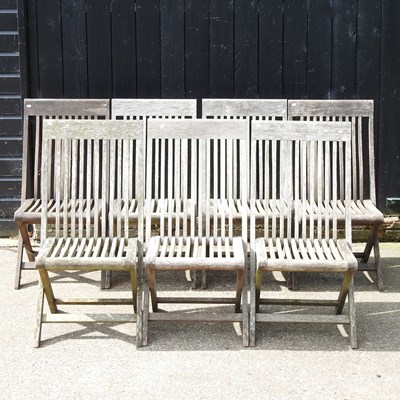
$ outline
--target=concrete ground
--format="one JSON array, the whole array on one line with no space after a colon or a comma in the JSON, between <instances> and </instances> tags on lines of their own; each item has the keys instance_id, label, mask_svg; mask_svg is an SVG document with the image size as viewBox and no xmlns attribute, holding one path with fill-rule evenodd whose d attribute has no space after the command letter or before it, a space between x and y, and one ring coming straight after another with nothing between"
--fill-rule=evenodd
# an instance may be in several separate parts
<instances>
[{"instance_id":1,"label":"concrete ground","mask_svg":"<svg viewBox=\"0 0 400 400\"><path fill-rule=\"evenodd\" d=\"M239 327L232 324L178 324L156 323L150 325L149 347L135 350L134 325L44 325L41 348L36 349L32 347L37 295L37 276L35 271L24 271L21 290L13 290L17 240L0 239L0 257L3 278L0 282L1 325L0 356L0 397L4 399L269 399L400 399L400 244L382 244L382 257L385 291L377 292L372 276L359 272L355 279L359 350L350 350L345 329L334 326L276 325L261 325L257 327L257 346L253 348L242 348ZM300 273L297 277L298 290L289 294L296 297L317 296L331 299L340 283L339 276L308 276ZM99 296L99 273L80 275L74 274L54 275L60 291L73 292L84 288L89 297ZM184 277L177 273L172 280L162 275L159 280L162 291L179 291L189 286ZM112 290L100 293L106 296L123 296L129 294L124 275L116 275ZM270 283L270 295L277 296L288 293L281 276L266 276L265 284ZM232 287L233 279L217 275L209 277L209 290L216 290L222 286L225 291ZM79 277L81 285L74 284Z\"/></svg>"}]
</instances>

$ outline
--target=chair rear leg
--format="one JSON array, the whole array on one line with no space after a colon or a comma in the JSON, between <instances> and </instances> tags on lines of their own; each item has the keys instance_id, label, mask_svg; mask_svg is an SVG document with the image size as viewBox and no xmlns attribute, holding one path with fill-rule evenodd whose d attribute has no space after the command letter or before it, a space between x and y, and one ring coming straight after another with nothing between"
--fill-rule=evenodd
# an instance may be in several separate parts
<instances>
[{"instance_id":1,"label":"chair rear leg","mask_svg":"<svg viewBox=\"0 0 400 400\"><path fill-rule=\"evenodd\" d=\"M377 236L374 242L374 260L377 278L377 286L379 291L383 291L384 289L384 285L383 281L382 270L380 260L380 251L379 240Z\"/></svg>"},{"instance_id":2,"label":"chair rear leg","mask_svg":"<svg viewBox=\"0 0 400 400\"><path fill-rule=\"evenodd\" d=\"M111 279L112 271L106 270L102 270L101 273L101 289L110 289L111 287Z\"/></svg>"},{"instance_id":3,"label":"chair rear leg","mask_svg":"<svg viewBox=\"0 0 400 400\"><path fill-rule=\"evenodd\" d=\"M143 302L142 323L142 346L147 346L148 342L148 333L149 313L149 306L150 308L149 299L149 289L147 281L147 274L143 274Z\"/></svg>"},{"instance_id":4,"label":"chair rear leg","mask_svg":"<svg viewBox=\"0 0 400 400\"><path fill-rule=\"evenodd\" d=\"M261 292L262 280L262 271L258 270L256 271L255 288L255 302L256 312L259 312L259 308L260 304L259 305Z\"/></svg>"},{"instance_id":5,"label":"chair rear leg","mask_svg":"<svg viewBox=\"0 0 400 400\"><path fill-rule=\"evenodd\" d=\"M241 309L241 302L243 287L244 275L244 270L238 270L237 273L237 285L236 289L235 306L235 313L240 313Z\"/></svg>"},{"instance_id":6,"label":"chair rear leg","mask_svg":"<svg viewBox=\"0 0 400 400\"><path fill-rule=\"evenodd\" d=\"M372 250L377 239L378 232L379 228L379 224L375 224L371 227L370 232L363 253L361 260L362 263L367 263L369 259Z\"/></svg>"},{"instance_id":7,"label":"chair rear leg","mask_svg":"<svg viewBox=\"0 0 400 400\"><path fill-rule=\"evenodd\" d=\"M27 224L23 223L19 223L19 240L17 254L17 260L15 280L15 286L14 284L15 289L20 289L20 282L23 264L23 253L24 248L29 262L34 262L35 260L36 252L33 251L32 246L27 227Z\"/></svg>"},{"instance_id":8,"label":"chair rear leg","mask_svg":"<svg viewBox=\"0 0 400 400\"><path fill-rule=\"evenodd\" d=\"M148 267L147 270L147 280L149 288L150 294L151 294L152 308L153 312L157 312L158 310L158 302L156 290L155 285L155 274L154 270Z\"/></svg>"},{"instance_id":9,"label":"chair rear leg","mask_svg":"<svg viewBox=\"0 0 400 400\"><path fill-rule=\"evenodd\" d=\"M344 276L341 289L338 298L338 303L335 309L335 311L337 315L342 314L343 309L349 290L350 285L352 281L353 273L354 272L349 271L344 274Z\"/></svg>"},{"instance_id":10,"label":"chair rear leg","mask_svg":"<svg viewBox=\"0 0 400 400\"><path fill-rule=\"evenodd\" d=\"M18 240L17 257L17 261L15 277L15 282L14 287L17 291L20 287L21 277L22 266L23 256L24 245L23 247L23 242L21 234L19 234Z\"/></svg>"}]
</instances>

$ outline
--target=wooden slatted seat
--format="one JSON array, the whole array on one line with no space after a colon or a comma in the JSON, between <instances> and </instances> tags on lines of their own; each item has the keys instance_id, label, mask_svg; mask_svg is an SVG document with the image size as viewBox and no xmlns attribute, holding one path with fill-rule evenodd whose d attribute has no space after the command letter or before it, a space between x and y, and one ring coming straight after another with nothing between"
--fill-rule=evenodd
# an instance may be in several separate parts
<instances>
[{"instance_id":1,"label":"wooden slatted seat","mask_svg":"<svg viewBox=\"0 0 400 400\"><path fill-rule=\"evenodd\" d=\"M36 330L35 335L35 346L40 346L42 323L93 322L107 322L116 323L137 322L136 337L136 344L141 345L141 295L141 274L143 267L143 185L145 124L141 121L43 121L43 139L41 197L45 205L51 197L56 207L50 210L42 207L41 216L41 248L34 264L40 275L40 287ZM130 272L131 296L127 298L69 299L55 297L53 284L49 276L49 271L96 271L121 270ZM78 314L61 312L60 308L76 305L100 305L105 306L130 305L134 309L129 313ZM138 232L139 240L130 237L128 212L122 213L116 218L113 208L115 203L128 201L133 194L138 203ZM54 174L54 192L48 188L49 173ZM44 299L46 297L50 313L44 313ZM129 175L134 164L136 168L135 180ZM48 155L55 154L54 163ZM76 207L62 207L66 204L72 204ZM85 204L91 204L91 207L84 208ZM54 221L49 218L50 213Z\"/></svg>"},{"instance_id":2,"label":"wooden slatted seat","mask_svg":"<svg viewBox=\"0 0 400 400\"><path fill-rule=\"evenodd\" d=\"M42 204L40 193L41 156L42 152L41 144L42 140L42 125L44 120L53 119L66 119L70 120L81 119L109 119L109 100L97 99L24 99L23 151L21 205L16 211L14 216L19 228L19 239L15 280L15 288L19 289L22 270L27 269L34 269L35 253L32 248L31 239L32 233L28 231L28 227L35 224L40 224ZM23 261L23 251L24 247L29 261ZM50 195L48 207L52 206L53 199Z\"/></svg>"},{"instance_id":3,"label":"wooden slatted seat","mask_svg":"<svg viewBox=\"0 0 400 400\"><path fill-rule=\"evenodd\" d=\"M255 326L257 322L350 324L350 343L352 348L357 347L353 285L353 275L357 269L357 261L351 250L350 174L351 140L351 124L344 122L283 122L253 121L251 147L251 216L250 221L251 273L250 344L255 345ZM338 297L332 300L296 299L288 298L261 298L262 276L266 271L299 272L308 272L343 273L343 282ZM294 171L290 189L285 194L285 200L291 210L286 218L277 210L272 209L272 214L265 218L262 230L256 222L255 209L255 199L261 199L267 202L279 192L276 187L282 185L282 180L288 176L282 171ZM333 306L336 314L299 314L296 309L283 313L262 313L260 305L315 306ZM341 212L339 207L338 184L340 172L346 177L343 198L345 221L345 236L342 240L338 236L338 216ZM262 186L258 185L257 176L261 164L265 175L272 175L273 178ZM344 304L348 297L349 315L342 315ZM343 159L341 172L338 168L339 159ZM265 161L260 164L260 153ZM290 158L284 155L289 152Z\"/></svg>"},{"instance_id":4,"label":"wooden slatted seat","mask_svg":"<svg viewBox=\"0 0 400 400\"><path fill-rule=\"evenodd\" d=\"M241 172L239 191L241 199L247 199L247 169L234 168L232 161L234 142L239 150L242 164L247 165L249 131L247 121L219 121L197 120L171 121L167 120L149 120L147 134L146 199L166 200L170 203L176 200L183 205L183 212L174 216L171 211L162 210L158 223L154 223L152 213L145 209L146 221L146 266L148 290L144 288L143 327L143 344L147 344L148 321L183 321L204 322L209 321L242 322L243 330L243 345L248 346L248 323L246 261L245 253L247 229L247 213L242 213L240 232L234 235L233 216L230 209L220 215L210 209L210 199L220 198L232 201L233 185L238 179L238 172ZM159 271L230 271L236 275L236 286L235 295L227 298L202 296L160 297L157 292L155 278ZM177 312L159 313L159 303L222 304L233 304L235 309L225 312L201 312L197 310L184 310ZM160 177L158 186L152 184L155 175ZM160 156L153 150L156 143L159 149ZM149 312L150 303L149 290L151 295L152 313Z\"/></svg>"},{"instance_id":5,"label":"wooden slatted seat","mask_svg":"<svg viewBox=\"0 0 400 400\"><path fill-rule=\"evenodd\" d=\"M376 282L379 290L383 290L383 281L380 260L378 231L385 218L376 206L374 136L374 107L373 100L288 100L288 118L293 120L314 121L329 121L336 120L352 122L352 188L351 205L352 221L353 225L365 225L369 227L370 231L364 250L360 252L355 252L356 257L360 259L359 271L375 271L377 275ZM342 224L344 220L344 210L343 201L338 203L339 208L337 219ZM374 262L373 266L367 265L372 249L374 249ZM339 183L340 191L340 196L339 200L343 200L343 191L344 183L342 178Z\"/></svg>"}]
</instances>

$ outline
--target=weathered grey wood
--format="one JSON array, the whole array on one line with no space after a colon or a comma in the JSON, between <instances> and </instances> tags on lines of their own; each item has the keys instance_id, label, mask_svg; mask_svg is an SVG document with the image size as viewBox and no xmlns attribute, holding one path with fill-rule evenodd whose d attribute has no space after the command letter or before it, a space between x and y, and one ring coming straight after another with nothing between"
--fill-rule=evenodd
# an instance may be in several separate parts
<instances>
[{"instance_id":1,"label":"weathered grey wood","mask_svg":"<svg viewBox=\"0 0 400 400\"><path fill-rule=\"evenodd\" d=\"M167 313L151 313L149 316L149 321L158 321L181 322L243 322L243 317L241 314L229 313L214 314L210 312L204 313L196 312L184 313L171 312Z\"/></svg>"},{"instance_id":2,"label":"weathered grey wood","mask_svg":"<svg viewBox=\"0 0 400 400\"><path fill-rule=\"evenodd\" d=\"M150 293L153 313L149 313L149 295L144 297L143 343L147 343L147 330L148 322L154 320L187 321L239 321L243 323L243 345L248 346L248 339L247 298L244 294L246 259L244 251L247 234L247 212L243 210L239 229L242 236L233 237L232 207L228 207L222 218L216 215L215 210L211 205L211 199L216 203L221 200L220 195L224 194L224 199L228 204L234 197L233 181L238 179L239 168L235 167L234 144L240 142L238 150L244 171L240 177L241 183L237 190L240 200L247 199L247 174L249 126L247 121L187 120L170 120L152 119L147 121L147 175L146 198L161 202L162 208L159 225L150 226L152 218L148 215L146 221L146 260L147 282ZM156 287L156 272L161 271L183 270L200 271L219 270L237 272L237 286L235 296L229 299L209 296L197 297L158 297ZM157 313L160 302L181 303L234 304L236 314L227 313L215 314L211 312L204 316L200 313ZM174 219L171 205L183 208L179 219L177 211ZM160 181L158 187L152 184L153 177ZM220 190L220 181L228 185L224 190ZM228 181L232 184L230 189Z\"/></svg>"},{"instance_id":3,"label":"weathered grey wood","mask_svg":"<svg viewBox=\"0 0 400 400\"><path fill-rule=\"evenodd\" d=\"M144 161L143 163L145 121L119 121L113 120L79 121L52 120L43 122L42 200L47 205L52 192L48 190L48 175L53 169L52 159L47 156L50 150L55 148L54 173L55 210L51 207L51 212L55 214L55 230L47 231L49 207L41 207L41 222L42 246L36 261L36 267L39 272L51 315L44 314L42 309L39 323L92 322L138 322L136 336L137 345L141 346L142 336L141 312L143 249L139 243L143 243ZM130 274L132 297L125 299L104 298L98 299L70 298L55 298L53 291L53 286L48 277L48 271L67 271L69 270L127 270ZM57 313L59 306L82 305L132 305L133 309L131 314L90 314L76 315ZM134 187L133 195L137 201L138 215L138 239L129 238L128 210L119 208L119 213L110 212L110 205L120 202L128 203L129 185ZM129 172L134 164L136 171L133 184ZM116 167L117 160L122 164L120 168ZM84 203L88 205L85 213L83 207ZM67 205L72 205L72 218L70 209ZM135 150L131 151L133 141ZM122 220L115 224L115 219ZM115 225L120 226L117 231Z\"/></svg>"},{"instance_id":4,"label":"weathered grey wood","mask_svg":"<svg viewBox=\"0 0 400 400\"><path fill-rule=\"evenodd\" d=\"M260 313L260 304L277 304L303 306L314 305L335 306L336 313L340 314L349 291L349 284L357 267L357 262L351 250L351 211L350 207L351 185L350 171L351 165L351 122L322 122L284 121L279 123L271 121L254 121L252 125L251 154L251 196L257 195L260 184L255 177L261 167L263 176L271 176L270 182L272 187L262 193L261 200L272 204L272 216L264 219L263 230L272 232L256 239L256 203L254 196L250 201L250 233L252 284L251 293L253 297L251 304L250 321L251 344L255 345L255 326L257 322L276 322L354 324L354 302L349 301L349 315L298 315L292 313L264 315ZM340 272L344 274L342 286L337 300L331 301L322 300L274 299L260 299L263 271L304 272ZM343 172L346 177L343 187L344 193L343 202L338 202L336 192L338 176L337 169L338 153L343 155ZM339 204L343 205L345 239L337 239L337 209ZM289 190L283 192L277 190L287 169L294 171L294 180L290 182ZM289 210L284 219L273 204L282 200L282 195L284 202ZM261 158L260 151L266 157L261 164L256 162ZM283 152L290 151L290 157L285 157Z\"/></svg>"},{"instance_id":5,"label":"weathered grey wood","mask_svg":"<svg viewBox=\"0 0 400 400\"><path fill-rule=\"evenodd\" d=\"M202 117L205 118L209 117L218 118L229 118L236 119L239 117L250 117L254 119L278 119L287 120L287 99L202 99Z\"/></svg>"},{"instance_id":6,"label":"weathered grey wood","mask_svg":"<svg viewBox=\"0 0 400 400\"><path fill-rule=\"evenodd\" d=\"M23 244L18 251L15 284L16 289L20 288L21 269L30 269L35 258L35 254L32 250L31 240L27 230L28 225L39 223L42 205L40 191L40 174L42 151L42 122L46 119L88 119L109 118L109 100L100 99L24 99L23 145L23 158L22 175L21 198L21 206L15 213L15 219L19 227L20 234ZM27 201L33 203L37 203L37 208L29 212L25 206ZM22 247L24 247L29 261L27 264L23 259ZM32 160L31 153L32 147L34 149Z\"/></svg>"},{"instance_id":7,"label":"weathered grey wood","mask_svg":"<svg viewBox=\"0 0 400 400\"><path fill-rule=\"evenodd\" d=\"M317 315L307 314L303 315L289 314L256 314L256 322L281 323L308 323L315 324L313 323L336 324L349 324L350 320L349 316L345 315Z\"/></svg>"},{"instance_id":8,"label":"weathered grey wood","mask_svg":"<svg viewBox=\"0 0 400 400\"><path fill-rule=\"evenodd\" d=\"M197 114L197 107L195 99L111 99L111 118L114 119L120 118L139 119L145 117L157 117L182 119L183 118L196 118Z\"/></svg>"},{"instance_id":9,"label":"weathered grey wood","mask_svg":"<svg viewBox=\"0 0 400 400\"><path fill-rule=\"evenodd\" d=\"M376 206L375 161L374 138L374 100L288 100L288 118L293 120L324 121L346 120L352 122L352 149L351 153L352 163L351 181L352 189L352 220L354 225L368 225L370 229L370 234L365 246L361 259L359 270L372 270L366 264L374 247L374 268L377 274L377 284L379 291L383 289L382 273L379 261L379 243L377 233L379 227L383 222L383 215ZM343 189L344 181L343 174L341 171L340 188L340 200L343 200ZM339 211L338 222L343 223L344 215ZM339 164L342 172L343 164L342 158Z\"/></svg>"}]
</instances>

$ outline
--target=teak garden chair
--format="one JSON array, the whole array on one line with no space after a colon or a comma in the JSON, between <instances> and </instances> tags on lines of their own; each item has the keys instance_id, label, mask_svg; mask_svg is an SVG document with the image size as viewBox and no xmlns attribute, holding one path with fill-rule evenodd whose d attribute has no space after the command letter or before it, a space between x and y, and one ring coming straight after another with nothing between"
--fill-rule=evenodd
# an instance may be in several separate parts
<instances>
[{"instance_id":1,"label":"teak garden chair","mask_svg":"<svg viewBox=\"0 0 400 400\"><path fill-rule=\"evenodd\" d=\"M49 209L43 206L41 218L41 239L42 245L35 264L40 276L40 290L35 337L35 347L40 345L42 324L47 323L91 322L102 323L137 322L137 344L141 344L141 319L132 312L141 313L141 290L143 214L143 189L144 123L140 121L108 121L43 121L42 173L41 197L45 203L52 199L55 205L52 209L54 226L54 230L49 229ZM49 271L93 271L95 270L124 270L129 272L132 294L130 298L76 299L64 299L55 297ZM131 305L134 309L131 313L121 314L75 314L59 313L59 307L73 305ZM127 203L132 196L138 200L138 230L139 240L130 237L127 209L122 207L119 203ZM54 174L54 192L48 185L50 174ZM115 218L113 207L126 211ZM47 300L50 313L44 313L44 296ZM131 179L133 169L135 180Z\"/></svg>"},{"instance_id":2,"label":"teak garden chair","mask_svg":"<svg viewBox=\"0 0 400 400\"><path fill-rule=\"evenodd\" d=\"M42 204L40 183L41 169L42 139L42 126L44 120L53 119L66 119L70 120L81 119L109 119L109 100L99 99L24 99L23 147L22 185L21 196L21 205L15 213L15 219L19 228L19 239L15 280L15 288L19 290L22 270L29 269L34 269L35 253L32 248L31 239L33 232L27 229L34 224L40 224ZM28 261L23 261L23 251L24 247ZM52 202L51 188L49 186L49 201ZM48 208L52 204L47 204Z\"/></svg>"},{"instance_id":3,"label":"teak garden chair","mask_svg":"<svg viewBox=\"0 0 400 400\"><path fill-rule=\"evenodd\" d=\"M197 112L196 99L138 99L111 99L111 118L119 120L140 120L152 118L159 119L159 118L170 119L181 119L196 118ZM137 203L136 199L130 199L128 204L129 212L129 219L132 226L136 226L137 216ZM111 271L103 271L102 275L103 288L109 288L111 285ZM159 218L161 210L159 204L153 199L151 211L154 218ZM156 144L155 150L158 155L158 149Z\"/></svg>"},{"instance_id":4,"label":"teak garden chair","mask_svg":"<svg viewBox=\"0 0 400 400\"><path fill-rule=\"evenodd\" d=\"M370 233L363 251L354 253L361 262L358 269L362 271L375 271L377 276L376 282L379 290L383 290L383 281L380 260L378 230L384 219L383 215L376 206L374 139L374 107L373 100L288 100L288 118L293 120L312 121L350 121L352 125L351 176L351 209L353 226L369 226ZM344 181L340 178L339 183L340 191L338 217L339 223L344 224L344 210L343 205ZM374 262L373 266L367 265L372 249L374 249Z\"/></svg>"},{"instance_id":5,"label":"teak garden chair","mask_svg":"<svg viewBox=\"0 0 400 400\"><path fill-rule=\"evenodd\" d=\"M206 119L241 120L250 120L250 133L252 121L260 120L275 121L282 121L287 120L287 99L202 99L202 117ZM235 199L234 204L234 219L240 220L244 205L246 206L248 216L250 211L248 201L243 204L240 199ZM264 202L256 201L256 218L262 220L265 213ZM222 213L222 208L226 208L226 204L222 203L220 199L217 199L217 213ZM275 202L273 207L276 207L278 212L286 213L287 209L283 208L281 203ZM202 287L206 288L206 273L202 273ZM238 157L237 151L234 151L234 157ZM248 166L248 172L250 175L250 166ZM271 202L268 206L271 207ZM285 189L282 187L282 191Z\"/></svg>"},{"instance_id":6,"label":"teak garden chair","mask_svg":"<svg viewBox=\"0 0 400 400\"><path fill-rule=\"evenodd\" d=\"M353 290L353 275L357 268L357 261L351 250L350 186L351 182L351 123L272 122L254 121L252 127L251 152L251 213L250 223L251 271L250 344L255 345L255 331L257 322L350 324L350 343L353 348L357 347L354 297ZM341 273L345 276L337 300L321 300L269 299L260 297L263 273L268 271L295 272L311 272ZM279 187L282 183L283 171L288 169L293 170L292 190L285 194L288 207L291 211L286 218L272 209L272 215L265 214L262 229L256 228L255 199L261 199L267 203L278 201L280 196ZM261 313L260 305L303 305L334 306L335 315L330 314L268 313ZM337 231L340 208L339 186L340 174L344 176L343 202L345 221L345 237L340 239ZM349 315L342 315L344 304L348 297ZM286 157L281 153L289 150L292 157Z\"/></svg>"},{"instance_id":7,"label":"teak garden chair","mask_svg":"<svg viewBox=\"0 0 400 400\"><path fill-rule=\"evenodd\" d=\"M243 345L248 346L248 313L247 302L246 255L247 213L243 211L239 233L234 233L233 208L233 198L247 198L248 167L248 121L216 121L199 119L178 121L164 120L149 120L147 126L146 197L145 213L146 217L146 268L148 289L144 288L143 327L143 345L147 344L148 323L155 321L183 321L204 322L208 321L243 322ZM231 298L211 297L160 297L157 292L155 278L158 271L187 271L230 271L237 276L236 294ZM188 310L180 312L159 312L159 303L218 304L234 304L234 311L217 313ZM230 207L220 215L210 209L210 199L225 199ZM161 212L158 224L152 222L151 199L155 199L160 203ZM233 149L234 142L240 153L239 165L234 165ZM171 206L167 211L166 204L178 203L175 213ZM149 290L153 312L149 313ZM239 182L236 193L234 193L235 182ZM157 145L159 150L158 154L154 151Z\"/></svg>"}]
</instances>

